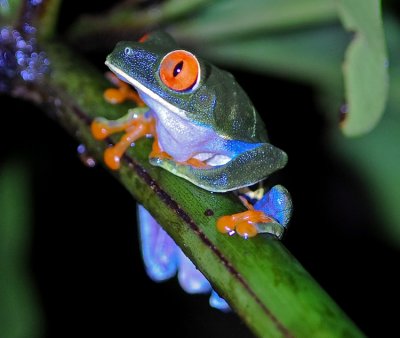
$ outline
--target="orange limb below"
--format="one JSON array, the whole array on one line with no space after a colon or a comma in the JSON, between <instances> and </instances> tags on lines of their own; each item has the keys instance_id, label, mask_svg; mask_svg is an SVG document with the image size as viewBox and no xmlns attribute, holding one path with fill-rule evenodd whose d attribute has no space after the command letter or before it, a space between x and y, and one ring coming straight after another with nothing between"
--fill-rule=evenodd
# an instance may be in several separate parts
<instances>
[{"instance_id":1,"label":"orange limb below","mask_svg":"<svg viewBox=\"0 0 400 338\"><path fill-rule=\"evenodd\" d=\"M219 232L228 234L236 232L241 236L245 238L253 237L257 235L258 231L256 225L258 223L268 223L273 221L273 219L267 216L264 212L255 210L251 209L240 213L220 217L217 222L217 228Z\"/></svg>"}]
</instances>

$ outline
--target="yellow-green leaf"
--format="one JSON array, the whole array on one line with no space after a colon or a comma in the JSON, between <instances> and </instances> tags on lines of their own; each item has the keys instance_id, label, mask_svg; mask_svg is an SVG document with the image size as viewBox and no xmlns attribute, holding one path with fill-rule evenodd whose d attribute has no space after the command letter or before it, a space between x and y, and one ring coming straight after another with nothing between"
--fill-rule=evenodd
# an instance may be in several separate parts
<instances>
[{"instance_id":1,"label":"yellow-green leaf","mask_svg":"<svg viewBox=\"0 0 400 338\"><path fill-rule=\"evenodd\" d=\"M384 112L388 88L388 63L381 15L380 0L337 0L338 9L340 17L345 27L350 31L354 32L354 38L347 50L343 67L347 105L348 105L347 115L345 120L342 124L342 128L344 133L349 136L355 136L363 134L369 131L376 126Z\"/></svg>"}]
</instances>

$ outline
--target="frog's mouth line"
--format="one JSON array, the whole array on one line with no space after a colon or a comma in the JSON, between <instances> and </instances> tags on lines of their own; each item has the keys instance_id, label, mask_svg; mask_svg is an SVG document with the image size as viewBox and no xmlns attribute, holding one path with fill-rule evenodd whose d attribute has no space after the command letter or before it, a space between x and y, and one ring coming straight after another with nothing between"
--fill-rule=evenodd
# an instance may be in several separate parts
<instances>
[{"instance_id":1,"label":"frog's mouth line","mask_svg":"<svg viewBox=\"0 0 400 338\"><path fill-rule=\"evenodd\" d=\"M122 80L130 84L134 87L140 92L142 92L166 108L170 111L176 114L182 118L188 121L188 118L184 110L180 109L168 102L136 80L120 69L114 66L107 61L105 61L106 66Z\"/></svg>"}]
</instances>

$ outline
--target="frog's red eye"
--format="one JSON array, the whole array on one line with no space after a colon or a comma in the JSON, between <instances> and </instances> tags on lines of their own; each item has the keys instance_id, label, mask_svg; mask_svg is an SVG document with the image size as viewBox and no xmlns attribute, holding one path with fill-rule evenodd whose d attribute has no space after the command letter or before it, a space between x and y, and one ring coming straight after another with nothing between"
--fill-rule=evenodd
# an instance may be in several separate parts
<instances>
[{"instance_id":1,"label":"frog's red eye","mask_svg":"<svg viewBox=\"0 0 400 338\"><path fill-rule=\"evenodd\" d=\"M189 52L182 50L175 50L166 55L161 62L159 72L162 82L170 89L178 91L183 91L191 89L198 83L200 68L197 58Z\"/></svg>"}]
</instances>

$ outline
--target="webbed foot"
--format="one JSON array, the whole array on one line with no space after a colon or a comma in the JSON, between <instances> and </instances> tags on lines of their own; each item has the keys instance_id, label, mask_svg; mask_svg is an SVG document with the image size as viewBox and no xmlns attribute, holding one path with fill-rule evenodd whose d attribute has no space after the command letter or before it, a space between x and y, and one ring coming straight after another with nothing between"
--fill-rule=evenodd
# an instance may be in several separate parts
<instances>
[{"instance_id":1,"label":"webbed foot","mask_svg":"<svg viewBox=\"0 0 400 338\"><path fill-rule=\"evenodd\" d=\"M259 232L257 226L258 223L268 223L273 222L273 219L267 216L264 212L255 210L248 210L241 213L225 216L220 217L217 222L217 228L219 232L231 234L238 233L242 237L246 239L250 237L256 236Z\"/></svg>"},{"instance_id":2,"label":"webbed foot","mask_svg":"<svg viewBox=\"0 0 400 338\"><path fill-rule=\"evenodd\" d=\"M242 237L246 239L255 236L260 233L269 233L281 238L290 219L292 211L292 204L290 196L287 190L282 185L277 185L272 188L258 201L252 206L247 200L244 204L249 210L239 213L220 217L217 222L217 227L218 231L232 235L237 233Z\"/></svg>"},{"instance_id":3,"label":"webbed foot","mask_svg":"<svg viewBox=\"0 0 400 338\"><path fill-rule=\"evenodd\" d=\"M137 109L132 109L128 115L119 120L114 121L110 121L103 118L98 118L93 121L91 127L92 134L96 140L102 140L115 133L125 131L125 133L115 145L106 149L104 153L104 161L109 168L116 170L120 168L120 159L126 151L129 146L138 139L146 136L155 134L155 123L154 119L143 114L143 108L135 108Z\"/></svg>"},{"instance_id":4,"label":"webbed foot","mask_svg":"<svg viewBox=\"0 0 400 338\"><path fill-rule=\"evenodd\" d=\"M153 117L146 117L146 113L148 109L137 93L126 83L118 78L113 73L109 72L105 74L108 78L117 88L112 88L105 90L104 95L105 100L114 104L122 103L126 100L131 100L135 102L138 107L129 110L128 114L117 120L108 120L102 117L94 119L91 125L91 130L93 137L97 140L103 140L112 135L119 132L125 132L118 143L111 147L106 149L104 153L104 161L109 168L116 170L120 168L120 159L131 144L138 139L149 134L154 135L155 131L155 123Z\"/></svg>"}]
</instances>

